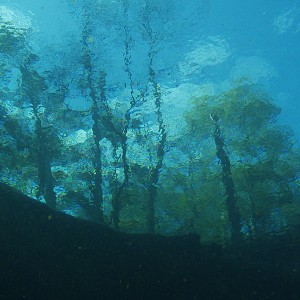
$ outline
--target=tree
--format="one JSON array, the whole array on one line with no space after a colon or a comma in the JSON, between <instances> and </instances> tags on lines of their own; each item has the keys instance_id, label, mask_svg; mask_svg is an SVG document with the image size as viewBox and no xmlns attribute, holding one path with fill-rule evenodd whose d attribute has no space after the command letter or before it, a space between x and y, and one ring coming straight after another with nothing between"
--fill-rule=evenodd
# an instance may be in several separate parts
<instances>
[{"instance_id":1,"label":"tree","mask_svg":"<svg viewBox=\"0 0 300 300\"><path fill-rule=\"evenodd\" d=\"M230 165L230 184L234 190L237 206L241 216L241 223L243 234L254 235L271 230L271 225L275 222L270 220L275 211L279 210L277 217L279 221L277 231L284 226L283 216L280 210L283 205L297 200L299 193L295 180L299 171L299 163L295 163L297 156L293 146L292 132L289 128L278 123L278 116L280 112L280 108L276 106L271 98L264 91L254 84L243 82L237 82L229 89L216 95L206 95L192 99L193 107L191 111L186 114L186 118L189 130L193 131L205 158L207 151L216 153L215 157L207 156L211 161L207 171L211 173L215 172L220 174L220 181L223 177L224 184L224 164ZM234 235L234 229L231 208L227 203L227 209L231 226L231 234ZM227 158L227 162L223 162L220 153L220 145ZM216 170L216 159L220 161L221 169ZM225 183L224 197L228 197ZM200 179L199 188L205 188ZM216 138L221 140L219 147Z\"/></svg>"},{"instance_id":2,"label":"tree","mask_svg":"<svg viewBox=\"0 0 300 300\"><path fill-rule=\"evenodd\" d=\"M15 14L7 9L6 16L11 16L11 20L5 20L0 17L0 51L14 63L6 66L7 77L17 77L14 94L6 88L6 96L3 105L5 117L3 124L4 129L3 136L10 137L11 142L7 144L7 150L2 151L13 155L14 164L10 169L18 168L21 174L28 169L30 164L36 165L38 176L38 185L37 192L34 196L43 198L50 207L55 208L56 204L56 196L54 190L54 180L51 171L51 161L56 154L59 142L56 133L48 122L46 116L46 110L43 100L45 93L48 88L45 82L45 78L35 69L35 64L38 58L33 52L29 44L30 33L29 20L14 20Z\"/></svg>"},{"instance_id":3,"label":"tree","mask_svg":"<svg viewBox=\"0 0 300 300\"><path fill-rule=\"evenodd\" d=\"M42 103L43 94L48 88L43 77L31 66L30 57L20 68L22 76L22 85L24 102L28 100L32 108L34 119L35 117L35 143L37 156L36 161L38 170L39 186L38 196L43 196L48 206L54 208L56 207L56 195L54 191L54 179L51 170L51 164L56 147L58 149L56 135L46 118L45 108Z\"/></svg>"}]
</instances>

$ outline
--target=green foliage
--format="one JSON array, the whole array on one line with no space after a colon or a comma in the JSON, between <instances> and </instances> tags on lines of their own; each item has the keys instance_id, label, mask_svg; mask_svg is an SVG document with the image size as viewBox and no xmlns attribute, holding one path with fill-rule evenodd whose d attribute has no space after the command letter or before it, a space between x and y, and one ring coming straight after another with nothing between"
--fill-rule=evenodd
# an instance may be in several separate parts
<instances>
[{"instance_id":1,"label":"green foliage","mask_svg":"<svg viewBox=\"0 0 300 300\"><path fill-rule=\"evenodd\" d=\"M24 42L24 35L22 31L21 32L15 29L14 25L10 22L3 22L0 17L0 52L8 54L10 54L14 52L20 44Z\"/></svg>"},{"instance_id":2,"label":"green foliage","mask_svg":"<svg viewBox=\"0 0 300 300\"><path fill-rule=\"evenodd\" d=\"M198 177L199 191L207 191L207 197L214 199L220 199L220 188L211 176L217 170L214 166L216 162L216 157L211 155L215 151L215 145L211 141L214 129L214 123L210 115L218 116L222 136L226 145L226 150L230 158L232 175L235 186L235 191L243 224L254 223L254 227L258 224L268 219L272 210L297 200L299 193L294 182L299 174L299 163L295 163L299 157L293 149L292 132L290 128L277 124L277 118L280 113L280 108L275 105L270 97L258 87L252 84L240 82L228 90L213 96L204 95L192 99L193 107L186 115L187 126L190 133L189 137L198 141L198 145L204 155L202 169ZM205 202L199 202L198 211L205 210ZM260 230L267 230L266 226ZM253 228L256 234L258 229Z\"/></svg>"},{"instance_id":3,"label":"green foliage","mask_svg":"<svg viewBox=\"0 0 300 300\"><path fill-rule=\"evenodd\" d=\"M167 177L168 179L163 179L163 187L159 188L158 201L156 205L156 210L165 213L157 221L156 228L158 232L163 233L170 231L174 234L183 234L187 232L193 232L199 234L202 242L207 243L213 241L223 243L228 237L228 232L226 232L226 225L228 221L228 216L226 210L223 200L222 202L224 191L219 173L208 173L207 168L202 168L200 172L196 172L188 177L177 170L177 172L170 172ZM200 165L204 160L198 161Z\"/></svg>"},{"instance_id":4,"label":"green foliage","mask_svg":"<svg viewBox=\"0 0 300 300\"><path fill-rule=\"evenodd\" d=\"M266 94L259 90L258 91L254 85L242 84L235 87L218 95L211 96L205 95L198 97L192 98L193 109L185 115L189 128L197 133L199 137L205 137L213 131L212 121L209 114L216 114L220 119L224 128L232 130L236 133L245 138L254 134L263 127L268 124L273 123L280 112L280 108L274 105L271 100Z\"/></svg>"}]
</instances>

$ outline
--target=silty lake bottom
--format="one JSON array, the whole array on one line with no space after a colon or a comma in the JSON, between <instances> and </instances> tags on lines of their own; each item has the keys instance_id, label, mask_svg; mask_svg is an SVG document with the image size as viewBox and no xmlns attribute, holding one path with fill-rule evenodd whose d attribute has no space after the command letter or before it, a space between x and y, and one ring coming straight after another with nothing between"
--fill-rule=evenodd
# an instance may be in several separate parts
<instances>
[{"instance_id":1,"label":"silty lake bottom","mask_svg":"<svg viewBox=\"0 0 300 300\"><path fill-rule=\"evenodd\" d=\"M3 299L21 294L23 298L99 298L101 289L103 299L278 299L298 299L299 264L297 254L300 220L299 84L300 46L300 3L296 1L253 1L236 5L235 1L205 0L189 1L69 0L62 1L2 0L0 6L0 177L2 193L1 232L5 246L3 250Z\"/></svg>"}]
</instances>

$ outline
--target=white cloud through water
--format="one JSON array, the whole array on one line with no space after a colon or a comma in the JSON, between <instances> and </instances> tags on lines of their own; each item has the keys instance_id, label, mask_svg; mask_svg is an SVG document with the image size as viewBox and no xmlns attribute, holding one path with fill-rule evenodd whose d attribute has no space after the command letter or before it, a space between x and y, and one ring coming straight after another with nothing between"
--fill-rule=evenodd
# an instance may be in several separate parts
<instances>
[{"instance_id":1,"label":"white cloud through water","mask_svg":"<svg viewBox=\"0 0 300 300\"><path fill-rule=\"evenodd\" d=\"M289 31L298 32L300 31L300 6L298 5L293 5L291 8L285 9L275 18L273 24L275 32L276 32L281 35Z\"/></svg>"},{"instance_id":2,"label":"white cloud through water","mask_svg":"<svg viewBox=\"0 0 300 300\"><path fill-rule=\"evenodd\" d=\"M219 64L225 61L231 54L229 46L227 42L224 37L218 36L210 36L206 39L196 44L195 49L189 52L185 55L185 59L179 62L179 68L183 75L185 76L193 74L193 73L201 71L205 66L211 66Z\"/></svg>"}]
</instances>

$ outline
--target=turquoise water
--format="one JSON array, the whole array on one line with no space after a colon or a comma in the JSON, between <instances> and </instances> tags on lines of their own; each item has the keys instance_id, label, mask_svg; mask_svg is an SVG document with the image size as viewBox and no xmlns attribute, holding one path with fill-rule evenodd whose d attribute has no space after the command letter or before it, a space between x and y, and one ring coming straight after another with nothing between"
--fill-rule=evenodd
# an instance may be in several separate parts
<instances>
[{"instance_id":1,"label":"turquoise water","mask_svg":"<svg viewBox=\"0 0 300 300\"><path fill-rule=\"evenodd\" d=\"M0 38L1 76L0 83L1 181L11 184L26 194L72 215L103 223L128 232L154 232L166 234L198 233L205 242L216 241L222 243L232 239L279 232L300 222L299 183L299 128L300 3L293 1L251 1L240 3L233 1L124 1L35 1L24 0L20 1L2 1L0 5Z\"/></svg>"}]
</instances>

